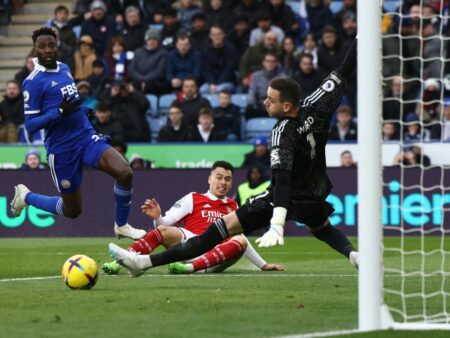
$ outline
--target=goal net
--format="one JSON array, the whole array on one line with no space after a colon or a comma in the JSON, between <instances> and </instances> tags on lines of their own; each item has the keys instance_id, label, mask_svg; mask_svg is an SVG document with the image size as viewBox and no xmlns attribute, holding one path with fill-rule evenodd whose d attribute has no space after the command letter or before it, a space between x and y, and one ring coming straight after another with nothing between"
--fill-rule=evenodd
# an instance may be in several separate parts
<instances>
[{"instance_id":1,"label":"goal net","mask_svg":"<svg viewBox=\"0 0 450 338\"><path fill-rule=\"evenodd\" d=\"M398 151L389 164L383 162L381 216L383 226L381 282L382 288L380 321L384 327L420 329L450 329L450 130L450 81L448 0L388 1L384 0L381 20L382 74L381 104L382 108L382 150L388 144L398 145Z\"/></svg>"}]
</instances>

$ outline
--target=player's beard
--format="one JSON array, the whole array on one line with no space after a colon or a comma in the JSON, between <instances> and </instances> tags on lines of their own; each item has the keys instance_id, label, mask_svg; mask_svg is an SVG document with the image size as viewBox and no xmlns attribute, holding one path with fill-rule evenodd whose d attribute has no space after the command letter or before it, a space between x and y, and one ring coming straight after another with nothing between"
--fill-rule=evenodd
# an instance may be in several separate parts
<instances>
[{"instance_id":1,"label":"player's beard","mask_svg":"<svg viewBox=\"0 0 450 338\"><path fill-rule=\"evenodd\" d=\"M43 57L39 59L39 63L46 68L52 69L56 69L57 67L57 61L56 54L51 56L45 57Z\"/></svg>"}]
</instances>

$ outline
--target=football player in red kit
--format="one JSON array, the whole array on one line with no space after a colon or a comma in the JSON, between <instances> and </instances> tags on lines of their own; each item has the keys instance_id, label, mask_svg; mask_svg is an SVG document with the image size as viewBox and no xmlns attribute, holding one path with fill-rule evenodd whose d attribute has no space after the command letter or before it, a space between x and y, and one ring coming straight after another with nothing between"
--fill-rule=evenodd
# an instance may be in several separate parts
<instances>
[{"instance_id":1,"label":"football player in red kit","mask_svg":"<svg viewBox=\"0 0 450 338\"><path fill-rule=\"evenodd\" d=\"M232 184L233 167L230 163L223 161L216 161L211 168L211 173L208 178L209 190L205 193L189 193L177 202L162 217L159 203L154 199L147 199L141 207L144 213L155 220L156 227L143 238L133 243L127 250L143 254L148 254L162 244L166 249L203 233L209 224L237 209L237 205L235 201L227 196ZM260 257L244 235L238 235L226 239L204 255L182 263L174 263L169 266L169 271L176 274L191 273L196 271L213 272L221 272L238 261L244 254L255 266L264 271L283 271L284 267L280 265L270 264ZM121 266L116 261L103 264L103 271L110 274L117 274Z\"/></svg>"}]
</instances>

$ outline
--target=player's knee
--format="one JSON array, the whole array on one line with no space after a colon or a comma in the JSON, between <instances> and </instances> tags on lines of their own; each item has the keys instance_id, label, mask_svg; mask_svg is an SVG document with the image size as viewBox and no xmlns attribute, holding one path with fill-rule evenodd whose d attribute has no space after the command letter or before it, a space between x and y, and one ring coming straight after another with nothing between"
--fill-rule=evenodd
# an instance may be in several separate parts
<instances>
[{"instance_id":1,"label":"player's knee","mask_svg":"<svg viewBox=\"0 0 450 338\"><path fill-rule=\"evenodd\" d=\"M233 240L237 241L240 245L242 249L242 253L243 252L247 249L248 243L244 236L240 235L241 236L237 236L233 237Z\"/></svg>"},{"instance_id":2,"label":"player's knee","mask_svg":"<svg viewBox=\"0 0 450 338\"><path fill-rule=\"evenodd\" d=\"M81 215L81 210L82 209L78 208L67 209L65 207L64 212L64 216L68 218L74 218L72 219L79 217L80 213Z\"/></svg>"},{"instance_id":3,"label":"player's knee","mask_svg":"<svg viewBox=\"0 0 450 338\"><path fill-rule=\"evenodd\" d=\"M165 236L163 235L167 234L167 231L168 227L163 225L158 225L156 228L161 234L161 235Z\"/></svg>"}]
</instances>

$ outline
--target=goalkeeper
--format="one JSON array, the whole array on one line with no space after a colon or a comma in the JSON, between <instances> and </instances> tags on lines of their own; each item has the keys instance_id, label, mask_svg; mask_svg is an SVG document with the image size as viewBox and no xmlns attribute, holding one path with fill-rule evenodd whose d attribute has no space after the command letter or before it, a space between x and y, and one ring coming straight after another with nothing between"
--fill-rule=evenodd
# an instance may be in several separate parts
<instances>
[{"instance_id":1,"label":"goalkeeper","mask_svg":"<svg viewBox=\"0 0 450 338\"><path fill-rule=\"evenodd\" d=\"M331 73L313 93L300 102L301 89L297 82L284 78L275 78L270 83L264 103L269 116L280 119L272 129L271 142L271 167L273 174L272 182L267 191L249 200L244 206L212 223L204 233L161 253L147 256L139 256L122 249L113 243L109 245L109 253L131 272L142 274L146 269L198 256L207 251L228 237L258 229L270 225L270 229L261 237L256 240L260 247L268 247L284 243L283 235L285 220L294 220L305 224L314 236L348 258L354 266L358 267L359 255L342 232L330 224L329 217L335 209L325 200L332 187L326 172L325 150L331 118L343 95L347 81L351 78L356 66L356 41L354 39L341 65Z\"/></svg>"}]
</instances>

